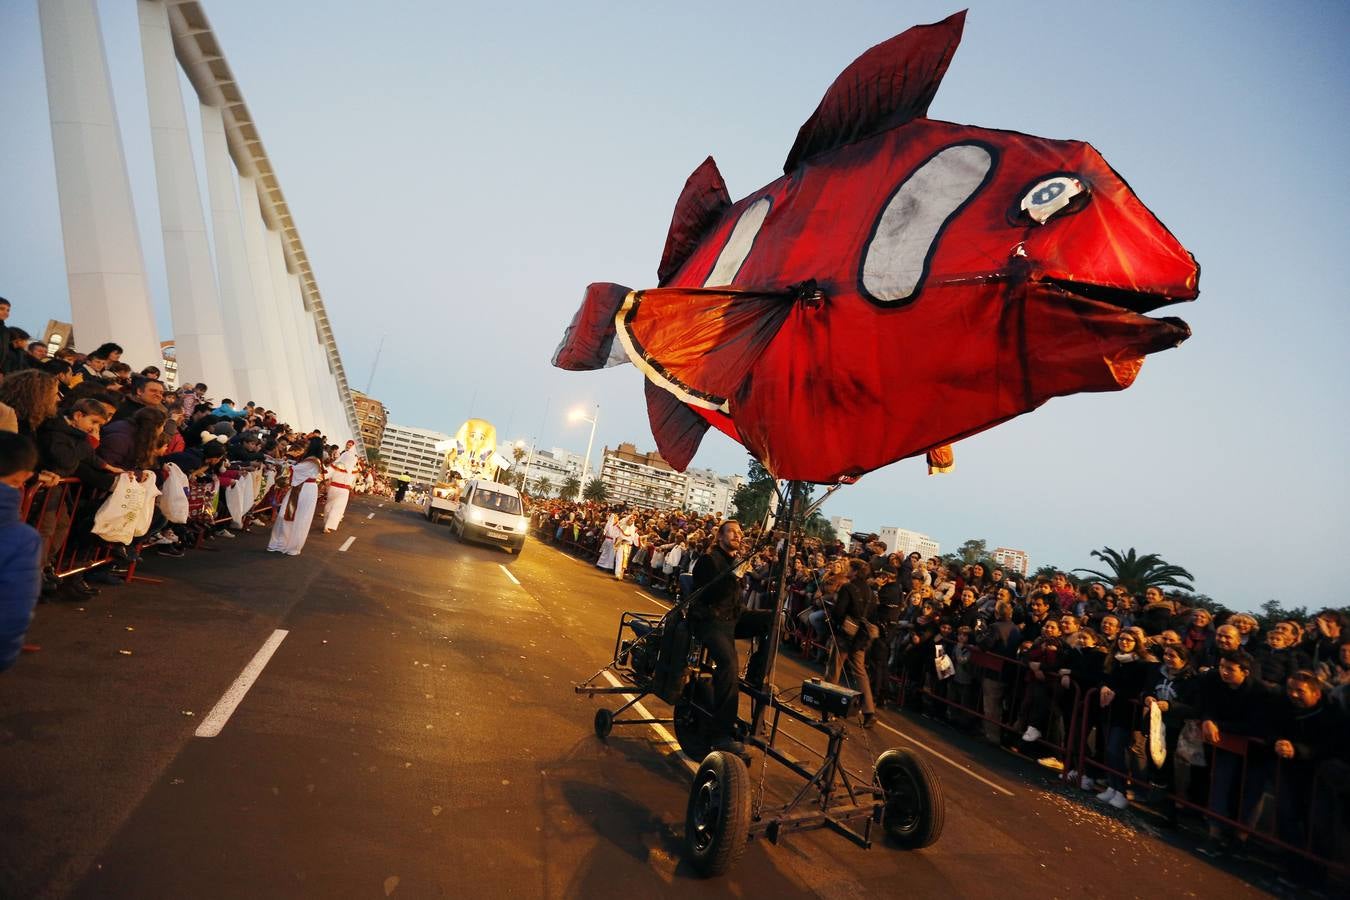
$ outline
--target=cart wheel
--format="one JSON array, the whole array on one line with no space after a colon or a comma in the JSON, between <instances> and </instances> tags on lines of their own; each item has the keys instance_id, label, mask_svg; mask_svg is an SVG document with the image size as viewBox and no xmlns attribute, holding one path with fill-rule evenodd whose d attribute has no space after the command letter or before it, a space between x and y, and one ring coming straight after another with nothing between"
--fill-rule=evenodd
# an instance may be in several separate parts
<instances>
[{"instance_id":1,"label":"cart wheel","mask_svg":"<svg viewBox=\"0 0 1350 900\"><path fill-rule=\"evenodd\" d=\"M711 679L706 675L694 673L685 684L680 696L673 705L673 723L677 740L683 752L695 761L703 760L710 752L714 734L710 712L713 702Z\"/></svg>"},{"instance_id":2,"label":"cart wheel","mask_svg":"<svg viewBox=\"0 0 1350 900\"><path fill-rule=\"evenodd\" d=\"M709 877L723 874L735 865L745 848L750 821L750 804L748 774L741 758L718 750L707 755L697 772L690 790L685 827L685 845L689 860L700 876Z\"/></svg>"},{"instance_id":3,"label":"cart wheel","mask_svg":"<svg viewBox=\"0 0 1350 900\"><path fill-rule=\"evenodd\" d=\"M608 708L599 708L596 712L594 719L594 729L597 736L603 740L611 733L614 721L614 715Z\"/></svg>"},{"instance_id":4,"label":"cart wheel","mask_svg":"<svg viewBox=\"0 0 1350 900\"><path fill-rule=\"evenodd\" d=\"M939 781L922 759L906 749L890 749L881 754L875 765L875 780L885 793L882 823L887 834L903 849L921 849L934 843L940 836L944 823L945 805Z\"/></svg>"}]
</instances>

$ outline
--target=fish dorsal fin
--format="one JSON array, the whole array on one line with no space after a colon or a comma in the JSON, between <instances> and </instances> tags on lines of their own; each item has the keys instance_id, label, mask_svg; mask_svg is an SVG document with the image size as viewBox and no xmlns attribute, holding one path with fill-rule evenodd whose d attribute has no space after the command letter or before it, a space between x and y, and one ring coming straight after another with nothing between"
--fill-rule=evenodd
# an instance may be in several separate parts
<instances>
[{"instance_id":1,"label":"fish dorsal fin","mask_svg":"<svg viewBox=\"0 0 1350 900\"><path fill-rule=\"evenodd\" d=\"M663 285L675 274L696 248L704 235L732 203L724 181L713 158L709 156L689 177L677 201L658 271L658 284Z\"/></svg>"},{"instance_id":2,"label":"fish dorsal fin","mask_svg":"<svg viewBox=\"0 0 1350 900\"><path fill-rule=\"evenodd\" d=\"M925 115L961 38L966 12L960 11L935 24L914 27L864 52L837 77L810 118L802 125L784 166L785 173L790 173L811 157L880 133Z\"/></svg>"},{"instance_id":3,"label":"fish dorsal fin","mask_svg":"<svg viewBox=\"0 0 1350 900\"><path fill-rule=\"evenodd\" d=\"M686 471L710 425L707 421L669 392L648 379L644 379L645 392L650 427L660 454L672 467L681 472Z\"/></svg>"}]
</instances>

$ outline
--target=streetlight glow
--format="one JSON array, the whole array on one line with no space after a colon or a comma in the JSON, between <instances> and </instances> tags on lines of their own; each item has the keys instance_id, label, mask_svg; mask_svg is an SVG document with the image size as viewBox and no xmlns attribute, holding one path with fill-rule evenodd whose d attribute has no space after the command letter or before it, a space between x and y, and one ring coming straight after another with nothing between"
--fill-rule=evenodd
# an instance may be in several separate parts
<instances>
[{"instance_id":1,"label":"streetlight glow","mask_svg":"<svg viewBox=\"0 0 1350 900\"><path fill-rule=\"evenodd\" d=\"M589 459L592 451L598 417L599 408L597 403L594 408L594 415L587 415L583 407L575 408L569 412L568 417L570 422L585 421L590 422L592 426L585 456L583 460L583 466L580 480L582 489L584 492L589 472Z\"/></svg>"}]
</instances>

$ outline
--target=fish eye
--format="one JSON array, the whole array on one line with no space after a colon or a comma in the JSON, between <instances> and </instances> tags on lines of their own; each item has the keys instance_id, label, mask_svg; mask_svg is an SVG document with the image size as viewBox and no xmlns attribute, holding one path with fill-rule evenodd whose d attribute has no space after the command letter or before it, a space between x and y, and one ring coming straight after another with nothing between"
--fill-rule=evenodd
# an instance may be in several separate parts
<instances>
[{"instance_id":1,"label":"fish eye","mask_svg":"<svg viewBox=\"0 0 1350 900\"><path fill-rule=\"evenodd\" d=\"M1043 224L1056 214L1069 207L1077 197L1088 197L1088 188L1078 177L1071 175L1056 175L1039 180L1026 191L1019 204L1020 211L1038 224Z\"/></svg>"}]
</instances>

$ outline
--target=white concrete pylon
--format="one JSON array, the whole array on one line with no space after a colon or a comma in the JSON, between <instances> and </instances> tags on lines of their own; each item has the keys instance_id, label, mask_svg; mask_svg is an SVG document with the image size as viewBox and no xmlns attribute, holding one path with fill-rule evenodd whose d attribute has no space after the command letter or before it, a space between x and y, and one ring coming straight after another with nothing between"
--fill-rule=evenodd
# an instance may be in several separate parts
<instances>
[{"instance_id":1,"label":"white concrete pylon","mask_svg":"<svg viewBox=\"0 0 1350 900\"><path fill-rule=\"evenodd\" d=\"M293 303L281 234L269 229L266 233L269 263L272 280L274 300L279 319L284 348L281 358L286 366L296 408L295 421L287 423L300 430L312 429L313 415L301 352L296 318L292 309Z\"/></svg>"},{"instance_id":2,"label":"white concrete pylon","mask_svg":"<svg viewBox=\"0 0 1350 900\"><path fill-rule=\"evenodd\" d=\"M274 296L271 270L268 231L263 221L256 179L241 174L239 178L239 194L250 278L254 297L254 304L260 321L264 371L266 380L265 393L252 399L275 411L283 422L294 423L299 419L298 408L286 359L285 333L281 325L277 301Z\"/></svg>"},{"instance_id":3,"label":"white concrete pylon","mask_svg":"<svg viewBox=\"0 0 1350 900\"><path fill-rule=\"evenodd\" d=\"M243 231L234 169L228 151L220 108L203 104L200 108L203 132L205 161L223 320L227 344L231 352L239 403L251 400L266 405L276 394L265 367L265 346L262 332L264 317L260 311L252 279Z\"/></svg>"},{"instance_id":4,"label":"white concrete pylon","mask_svg":"<svg viewBox=\"0 0 1350 900\"><path fill-rule=\"evenodd\" d=\"M135 368L159 364L161 354L151 304L102 35L94 0L39 0L44 63L72 318L77 346L87 351L106 341L117 341L124 349L123 358Z\"/></svg>"},{"instance_id":5,"label":"white concrete pylon","mask_svg":"<svg viewBox=\"0 0 1350 900\"><path fill-rule=\"evenodd\" d=\"M167 5L161 0L138 0L140 31L158 196L178 371L185 380L208 382L216 399L229 398L243 404L236 386L231 354L226 346L219 291L207 236L199 183L188 135L187 122L169 24Z\"/></svg>"},{"instance_id":6,"label":"white concrete pylon","mask_svg":"<svg viewBox=\"0 0 1350 900\"><path fill-rule=\"evenodd\" d=\"M319 388L319 379L316 363L317 338L312 317L305 306L303 292L298 275L291 273L288 278L292 299L292 311L296 318L297 337L301 351L306 383L309 393L311 413L313 417L312 427L318 427L326 430L326 416Z\"/></svg>"}]
</instances>

